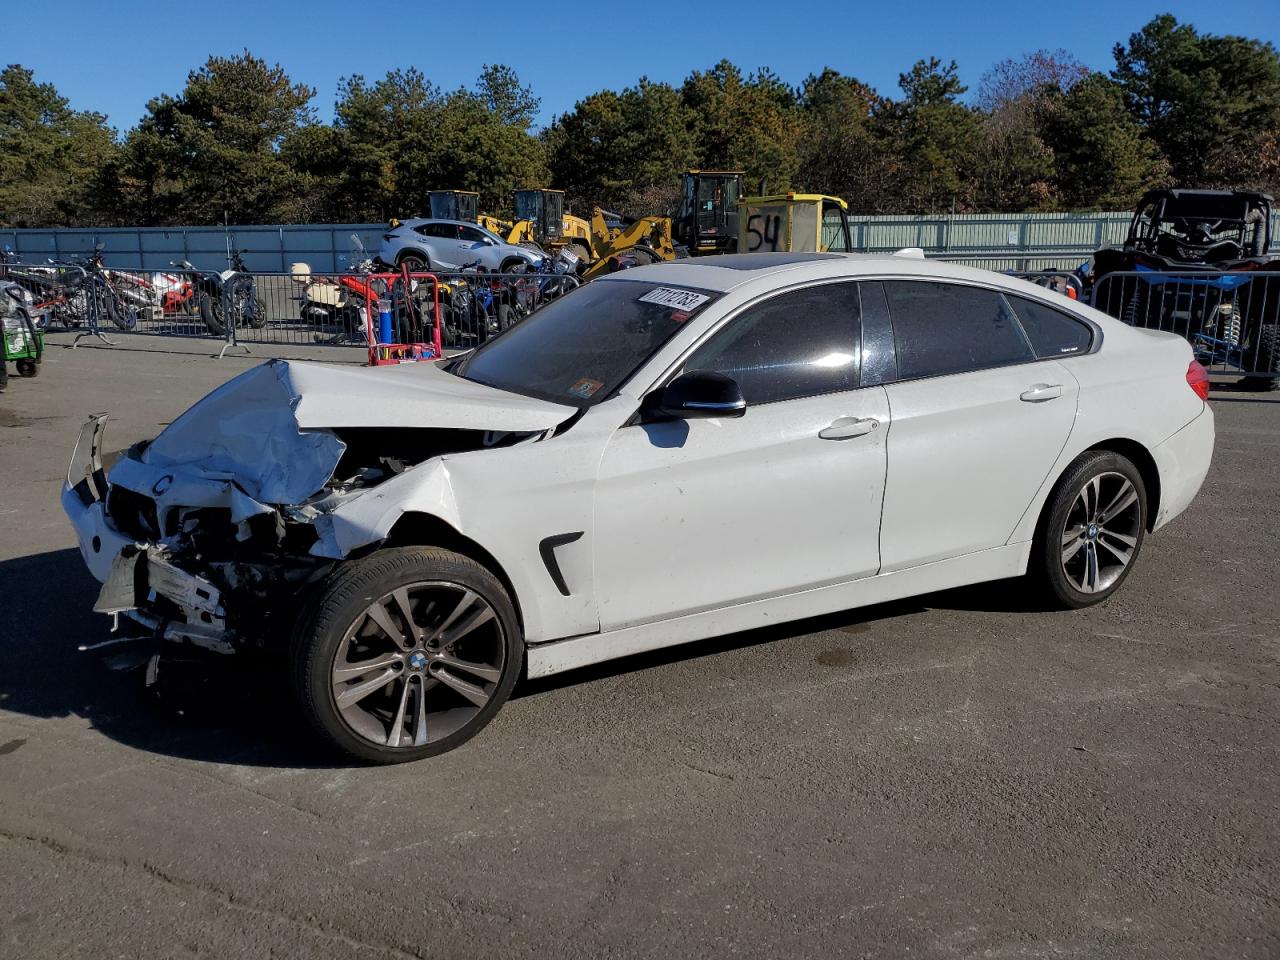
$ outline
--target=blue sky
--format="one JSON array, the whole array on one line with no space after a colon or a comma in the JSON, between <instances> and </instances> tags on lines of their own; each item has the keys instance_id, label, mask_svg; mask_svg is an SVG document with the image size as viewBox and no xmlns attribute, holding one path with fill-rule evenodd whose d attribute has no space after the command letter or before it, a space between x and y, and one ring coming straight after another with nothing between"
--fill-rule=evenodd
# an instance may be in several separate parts
<instances>
[{"instance_id":1,"label":"blue sky","mask_svg":"<svg viewBox=\"0 0 1280 960\"><path fill-rule=\"evenodd\" d=\"M354 72L377 78L391 68L416 66L443 88L471 83L485 62L509 63L542 99L542 123L596 89L632 85L641 75L674 83L726 56L747 70L766 65L794 85L826 65L855 76L883 92L895 94L898 74L929 54L958 61L964 81L973 87L991 63L1039 48L1065 48L1090 67L1110 69L1112 46L1165 10L1207 32L1241 34L1280 43L1280 0L1233 0L1229 2L1116 0L968 2L961 0L819 3L796 0L670 3L660 0L626 3L507 2L366 4L347 2L274 0L183 3L179 0L63 0L53 6L20 2L7 11L3 62L19 62L55 84L76 108L98 110L123 130L138 121L150 96L181 91L188 73L210 54L235 54L245 47L318 90L314 103L323 119L330 119L338 78Z\"/></svg>"}]
</instances>

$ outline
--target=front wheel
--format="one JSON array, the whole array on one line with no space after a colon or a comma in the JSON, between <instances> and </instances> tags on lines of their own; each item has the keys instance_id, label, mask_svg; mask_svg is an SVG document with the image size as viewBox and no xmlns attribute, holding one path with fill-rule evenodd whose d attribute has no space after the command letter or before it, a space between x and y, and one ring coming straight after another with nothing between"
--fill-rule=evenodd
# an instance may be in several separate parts
<instances>
[{"instance_id":1,"label":"front wheel","mask_svg":"<svg viewBox=\"0 0 1280 960\"><path fill-rule=\"evenodd\" d=\"M21 359L16 362L17 371L20 376L29 378L37 376L40 371L40 367L37 361L33 359Z\"/></svg>"},{"instance_id":2,"label":"front wheel","mask_svg":"<svg viewBox=\"0 0 1280 960\"><path fill-rule=\"evenodd\" d=\"M443 753L463 743L487 724L507 698L523 665L523 646L514 609L500 581L483 566L460 554L438 548L392 548L343 564L322 587L299 622L292 649L292 669L302 708L321 736L349 756L380 764L403 762Z\"/></svg>"},{"instance_id":3,"label":"front wheel","mask_svg":"<svg viewBox=\"0 0 1280 960\"><path fill-rule=\"evenodd\" d=\"M1147 521L1147 496L1141 474L1129 459L1108 451L1090 451L1078 457L1058 482L1048 503L1032 554L1029 572L1056 605L1073 609L1094 605L1112 595L1125 580L1137 559L1143 543Z\"/></svg>"},{"instance_id":4,"label":"front wheel","mask_svg":"<svg viewBox=\"0 0 1280 960\"><path fill-rule=\"evenodd\" d=\"M209 332L217 337L226 335L225 313L221 296L207 293L203 293L199 301L199 314Z\"/></svg>"},{"instance_id":5,"label":"front wheel","mask_svg":"<svg viewBox=\"0 0 1280 960\"><path fill-rule=\"evenodd\" d=\"M265 303L263 299L259 297L252 298L249 309L244 310L245 318L249 326L254 329L261 329L266 326L268 320Z\"/></svg>"}]
</instances>

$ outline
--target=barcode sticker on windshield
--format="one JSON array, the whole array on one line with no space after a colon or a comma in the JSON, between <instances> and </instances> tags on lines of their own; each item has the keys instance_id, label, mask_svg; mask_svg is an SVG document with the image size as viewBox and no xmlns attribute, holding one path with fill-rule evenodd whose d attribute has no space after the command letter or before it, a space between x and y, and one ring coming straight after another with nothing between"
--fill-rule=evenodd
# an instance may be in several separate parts
<instances>
[{"instance_id":1,"label":"barcode sticker on windshield","mask_svg":"<svg viewBox=\"0 0 1280 960\"><path fill-rule=\"evenodd\" d=\"M687 311L693 311L711 298L707 295L674 288L659 287L652 290L639 298L639 302L654 303L676 309Z\"/></svg>"}]
</instances>

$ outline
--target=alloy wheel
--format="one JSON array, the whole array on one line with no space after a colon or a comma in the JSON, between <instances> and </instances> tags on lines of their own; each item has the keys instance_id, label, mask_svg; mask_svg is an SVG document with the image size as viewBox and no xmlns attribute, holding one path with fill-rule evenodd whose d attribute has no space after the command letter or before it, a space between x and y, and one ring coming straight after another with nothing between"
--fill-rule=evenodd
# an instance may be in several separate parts
<instances>
[{"instance_id":1,"label":"alloy wheel","mask_svg":"<svg viewBox=\"0 0 1280 960\"><path fill-rule=\"evenodd\" d=\"M1143 522L1141 500L1133 483L1121 473L1105 472L1091 477L1078 492L1067 514L1061 536L1061 564L1067 579L1076 590L1086 594L1098 593L1111 587L1126 570L1137 549Z\"/></svg>"},{"instance_id":2,"label":"alloy wheel","mask_svg":"<svg viewBox=\"0 0 1280 960\"><path fill-rule=\"evenodd\" d=\"M416 748L442 739L468 725L489 702L499 685L506 665L506 643L501 620L491 604L471 588L447 581L424 581L398 587L369 605L351 624L338 648L331 670L332 696L342 721L361 738L384 747Z\"/></svg>"}]
</instances>

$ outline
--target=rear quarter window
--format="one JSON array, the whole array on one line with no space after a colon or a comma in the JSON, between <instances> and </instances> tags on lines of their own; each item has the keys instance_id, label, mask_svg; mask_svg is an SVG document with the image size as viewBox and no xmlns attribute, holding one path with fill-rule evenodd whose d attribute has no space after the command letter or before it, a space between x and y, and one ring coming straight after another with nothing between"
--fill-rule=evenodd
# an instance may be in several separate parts
<instances>
[{"instance_id":1,"label":"rear quarter window","mask_svg":"<svg viewBox=\"0 0 1280 960\"><path fill-rule=\"evenodd\" d=\"M1094 330L1084 322L1036 301L1014 295L1006 295L1030 341L1038 358L1047 359L1086 353L1092 345Z\"/></svg>"}]
</instances>

